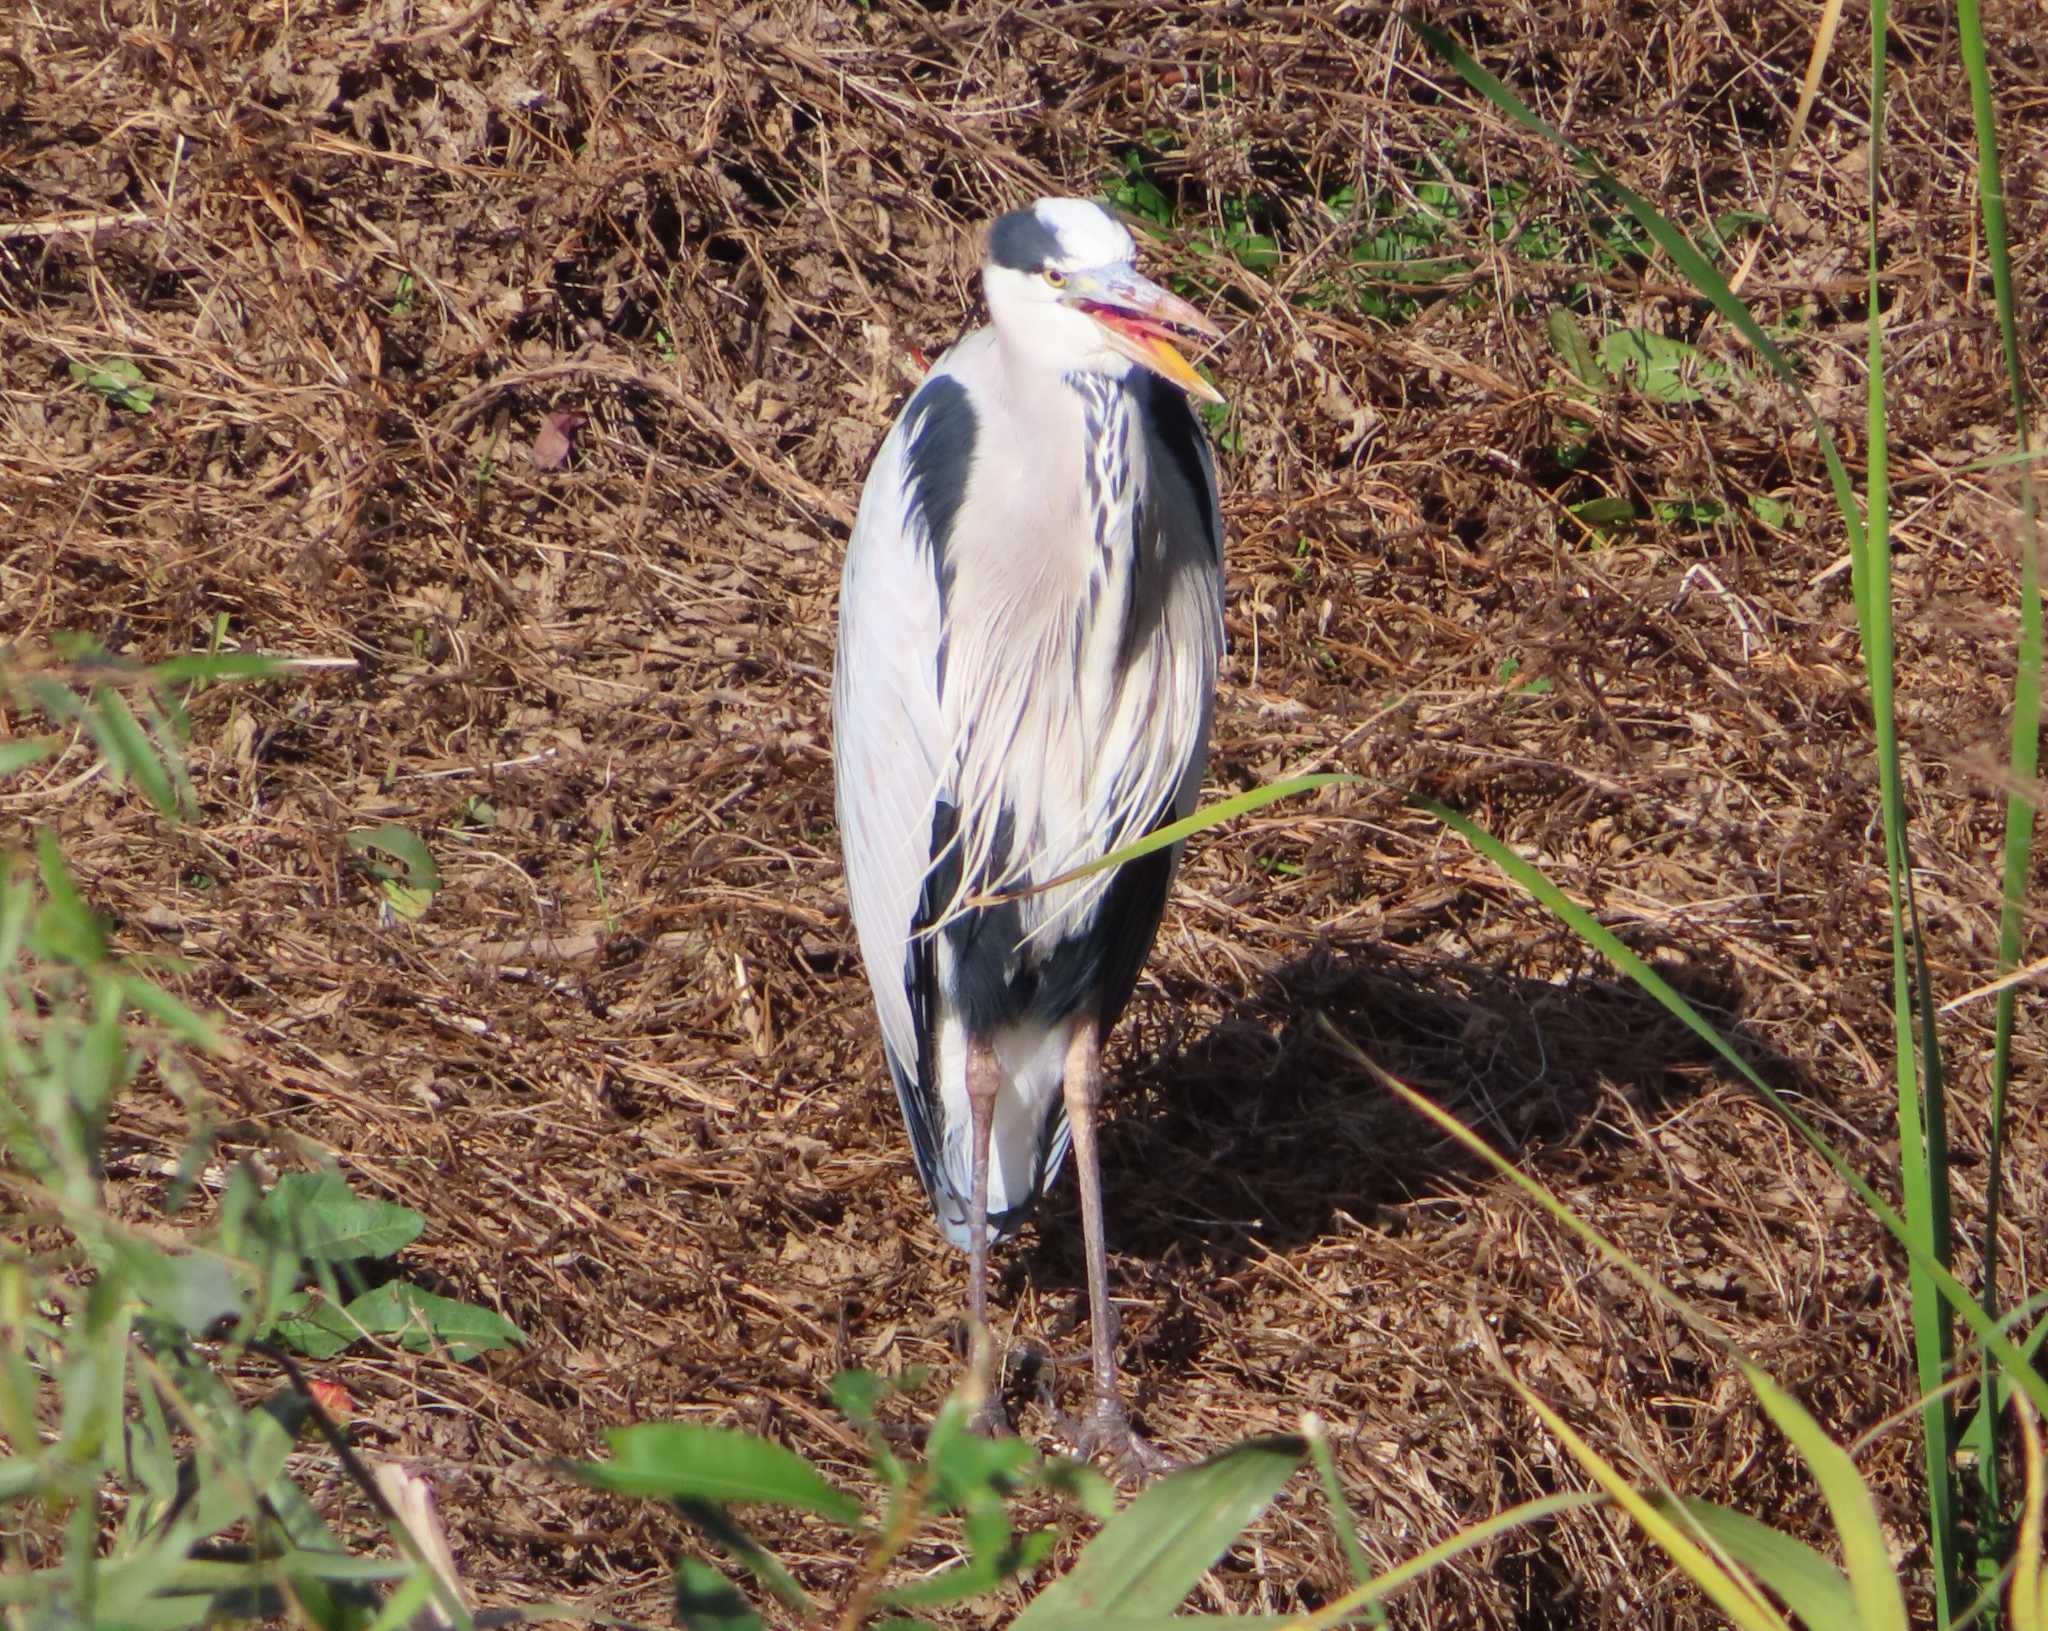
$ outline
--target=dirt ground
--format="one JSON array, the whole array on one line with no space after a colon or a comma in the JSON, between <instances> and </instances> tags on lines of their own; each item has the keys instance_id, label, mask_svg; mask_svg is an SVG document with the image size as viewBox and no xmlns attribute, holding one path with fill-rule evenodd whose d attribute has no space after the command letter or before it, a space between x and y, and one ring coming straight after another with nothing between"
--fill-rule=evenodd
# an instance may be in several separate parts
<instances>
[{"instance_id":1,"label":"dirt ground","mask_svg":"<svg viewBox=\"0 0 2048 1631\"><path fill-rule=\"evenodd\" d=\"M1714 1014L1882 1188L1891 1187L1888 962L1873 764L1844 543L1812 436L1665 264L1622 251L1563 163L1461 89L1390 10L1092 0L1037 6L290 3L55 2L0 22L0 636L29 654L71 629L139 659L227 642L348 663L200 699L192 758L204 819L174 832L73 753L0 790L12 831L53 821L127 946L188 958L184 990L223 1013L238 1050L210 1070L223 1153L283 1171L321 1158L430 1219L408 1268L519 1323L531 1347L468 1365L360 1348L322 1369L359 1402L358 1442L428 1473L481 1603L558 1599L663 1622L678 1520L567 1486L546 1460L597 1453L607 1425L688 1418L762 1429L864 1488L860 1443L824 1397L840 1367L955 1369L965 1266L932 1227L885 1075L839 882L826 715L838 567L865 464L920 366L976 316L976 225L1033 195L1147 182L1174 213L1145 251L1222 321L1229 638L1211 790L1327 767L1382 780L1272 809L1196 842L1113 1061L1105 1163L1125 1351L1143 1424L1185 1456L1320 1414L1376 1561L1392 1562L1505 1505L1582 1480L1516 1400L1475 1333L1625 1467L1818 1537L1819 1496L1726 1367L1341 1060L1318 1016L1498 1142L1717 1319L1861 1452L1904 1556L1920 1558L1901 1261L1842 1186L1695 1042L1401 793L1445 798L1536 861ZM1902 720L1937 998L1989 978L2017 575L2010 490L1977 462L2011 445L1972 190L1968 102L1943 7L1898 7L1884 285L1892 353ZM1444 14L1495 71L1687 223L1765 209L1809 49L1813 7L1518 2ZM1785 177L1746 287L1857 458L1864 336L1859 229L1868 40L1848 23ZM1408 1592L1397 1625L1646 1630L1716 1622L1617 1519L1517 1533ZM1087 1337L1075 1201L1066 1179L996 1273L1000 1335L1050 1353L1053 1404L1079 1398ZM1210 1579L1198 1606L1280 1612L1324 1602L1344 1576L1326 1513L1304 1480ZM1685 338L1718 370L1696 402L1575 394L1546 319ZM2044 1207L2040 1006L2023 1004L2006 1255L2020 1296ZM344 836L389 821L428 840L446 885L418 922L387 921ZM1991 1004L1950 1014L1962 1211L1977 1214ZM124 1108L111 1157L125 1206L150 1207L181 1112L147 1081ZM2030 7L1989 6L2005 130L2039 129L2048 74ZM2008 138L2029 355L2048 307L2042 149ZM822 1592L849 1573L825 1529L766 1526ZM73 377L127 357L155 394L139 414ZM1036 1382L1011 1390L1019 1430L1058 1445ZM309 1455L308 1474L367 1542L366 1510ZM1591 524L1575 505L1632 499L1636 525Z\"/></svg>"}]
</instances>

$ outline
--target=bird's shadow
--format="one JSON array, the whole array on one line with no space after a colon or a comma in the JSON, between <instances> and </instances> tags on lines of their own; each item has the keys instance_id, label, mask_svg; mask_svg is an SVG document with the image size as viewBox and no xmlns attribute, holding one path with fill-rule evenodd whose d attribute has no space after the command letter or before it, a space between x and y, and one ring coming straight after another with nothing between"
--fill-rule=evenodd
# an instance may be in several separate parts
<instances>
[{"instance_id":1,"label":"bird's shadow","mask_svg":"<svg viewBox=\"0 0 2048 1631\"><path fill-rule=\"evenodd\" d=\"M1399 1228L1401 1210L1415 1201L1467 1193L1490 1173L1488 1165L1362 1071L1329 1029L1517 1160L1532 1144L1583 1149L1622 1136L1598 1108L1617 1093L1646 1116L1697 1091L1726 1067L1697 1035L1630 980L1604 969L1553 983L1370 944L1323 943L1272 972L1210 1027L1180 1038L1167 1028L1180 1005L1172 988L1132 1005L1138 1033L1126 1040L1111 1071L1116 1111L1102 1138L1110 1247L1125 1266L1163 1282L1198 1264L1212 1274L1358 1226ZM1776 1087L1797 1088L1797 1068L1744 1031L1742 982L1724 956L1666 937L1659 942L1657 968ZM1071 1176L1064 1176L1039 1209L1037 1230L1017 1266L1045 1290L1083 1284L1084 1265Z\"/></svg>"}]
</instances>

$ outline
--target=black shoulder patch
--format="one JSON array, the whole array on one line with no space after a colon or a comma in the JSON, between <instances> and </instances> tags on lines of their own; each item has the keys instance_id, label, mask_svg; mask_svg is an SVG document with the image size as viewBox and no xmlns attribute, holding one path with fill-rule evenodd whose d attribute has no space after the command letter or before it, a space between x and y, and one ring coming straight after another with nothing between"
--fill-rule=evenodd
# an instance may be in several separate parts
<instances>
[{"instance_id":1,"label":"black shoulder patch","mask_svg":"<svg viewBox=\"0 0 2048 1631\"><path fill-rule=\"evenodd\" d=\"M993 224L989 237L989 259L995 265L1019 272L1037 273L1060 254L1058 234L1040 219L1034 208L1025 208L1005 214Z\"/></svg>"},{"instance_id":2,"label":"black shoulder patch","mask_svg":"<svg viewBox=\"0 0 2048 1631\"><path fill-rule=\"evenodd\" d=\"M1133 380L1141 394L1142 418L1191 490L1207 536L1213 540L1217 537L1218 520L1211 497L1210 456L1205 434L1184 392L1148 370L1133 370Z\"/></svg>"},{"instance_id":3,"label":"black shoulder patch","mask_svg":"<svg viewBox=\"0 0 2048 1631\"><path fill-rule=\"evenodd\" d=\"M950 589L953 571L948 555L956 519L964 499L978 440L978 420L966 389L952 377L941 374L926 381L913 398L908 411L912 421L906 455L906 490L911 508L923 518L932 547L933 565L942 609Z\"/></svg>"}]
</instances>

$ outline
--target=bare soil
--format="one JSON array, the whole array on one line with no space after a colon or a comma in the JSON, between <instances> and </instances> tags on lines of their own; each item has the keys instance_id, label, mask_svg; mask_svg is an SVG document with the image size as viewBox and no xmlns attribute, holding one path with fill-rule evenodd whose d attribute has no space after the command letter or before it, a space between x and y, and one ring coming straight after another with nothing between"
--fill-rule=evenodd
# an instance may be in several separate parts
<instances>
[{"instance_id":1,"label":"bare soil","mask_svg":"<svg viewBox=\"0 0 2048 1631\"><path fill-rule=\"evenodd\" d=\"M1343 1061L1322 1020L1496 1141L1718 1320L1860 1451L1909 1566L1922 1560L1901 1259L1851 1195L1696 1041L1402 793L1446 799L1534 860L1711 1013L1882 1189L1892 1188L1889 956L1869 719L1845 548L1814 438L1751 356L1657 259L1596 252L1606 228L1563 161L1464 91L1390 10L1086 0L1054 5L287 4L55 3L0 21L0 634L23 660L73 630L137 660L228 642L351 664L199 699L192 761L204 819L172 831L77 749L0 790L12 830L53 823L128 948L182 955L184 994L221 1012L236 1049L208 1068L222 1157L284 1171L323 1160L430 1218L408 1270L516 1320L531 1346L470 1364L360 1347L321 1370L357 1400L359 1444L428 1474L481 1604L558 1599L663 1622L679 1520L569 1486L546 1463L600 1452L608 1425L685 1418L761 1429L861 1485L862 1446L825 1400L837 1369L933 1367L908 1432L956 1372L964 1263L933 1230L887 1085L840 887L826 719L838 564L865 464L920 366L976 317L977 224L1040 192L1102 193L1135 150L1177 213L1146 251L1223 320L1230 639L1211 789L1330 767L1379 779L1269 810L1196 842L1114 1057L1106 1162L1125 1353L1144 1426L1189 1457L1317 1412L1381 1564L1580 1474L1517 1400L1482 1341L1625 1468L1820 1537L1818 1493L1721 1362ZM1883 248L1907 786L1937 1000L1990 978L2017 578L2006 404L1974 198L1967 96L1943 7L1898 6ZM1866 38L1847 23L1805 135L1787 151L1812 8L1563 1L1448 12L1491 68L1686 223L1769 211L1744 291L1793 348L1822 412L1861 460ZM1646 1630L1717 1623L1618 1518L1522 1531L1431 1575L1401 1599L1397 1625ZM1050 1447L1085 1378L1085 1293L1070 1183L997 1267L1001 1336L1052 1359L1009 1396L1021 1432ZM2041 33L2029 6L1990 4L2029 356L2048 308ZM1273 1612L1316 1605L1344 1579L1326 1511L1299 1483L1208 1581L1202 1606ZM1682 337L1725 371L1695 403L1576 392L1545 318ZM1344 186L1385 226L1434 215L1458 268L1376 318L1332 200ZM2044 1163L2039 998L2023 1001L2005 1249L2014 1299L2037 1271ZM344 837L389 821L425 836L447 881L423 919L390 920ZM1961 1211L1978 1215L1991 1003L1949 1014ZM152 1208L184 1113L149 1079L124 1106L111 1159L123 1206ZM843 1588L852 1562L827 1529L768 1522L807 1585ZM156 392L147 415L111 404L68 368L129 357ZM1281 253L1254 271L1211 243L1244 206ZM307 1475L367 1545L367 1508L309 1453ZM1632 498L1644 519L1602 531L1572 506ZM1557 245L1488 226L1508 208L1552 226Z\"/></svg>"}]
</instances>

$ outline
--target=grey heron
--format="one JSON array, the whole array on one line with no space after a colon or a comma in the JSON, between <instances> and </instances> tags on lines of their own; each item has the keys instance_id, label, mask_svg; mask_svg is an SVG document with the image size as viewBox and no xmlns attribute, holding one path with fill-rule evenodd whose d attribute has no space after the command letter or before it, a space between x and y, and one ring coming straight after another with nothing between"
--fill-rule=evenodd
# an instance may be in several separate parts
<instances>
[{"instance_id":1,"label":"grey heron","mask_svg":"<svg viewBox=\"0 0 2048 1631\"><path fill-rule=\"evenodd\" d=\"M1119 1399L1096 1135L1101 1043L1124 1009L1154 939L1178 859L1178 846L1079 880L1066 876L1191 810L1202 779L1222 637L1222 536L1211 450L1186 397L1222 400L1173 343L1221 334L1195 307L1136 272L1133 238L1111 212L1084 199L1047 198L994 222L982 277L992 324L964 336L935 363L883 441L864 489L844 568L833 690L835 783L852 911L917 1169L948 1241L970 1252L970 1317L985 1331L988 1246L1014 1233L1073 1148L1080 1192L1090 1309L1093 1398L1078 1448L1146 1458Z\"/></svg>"}]
</instances>

